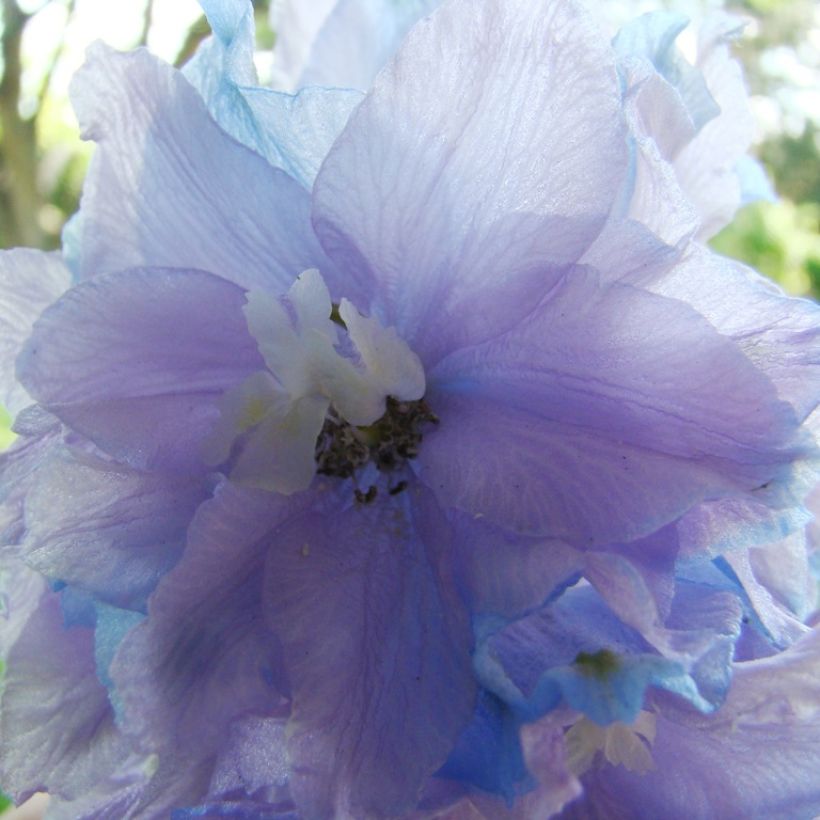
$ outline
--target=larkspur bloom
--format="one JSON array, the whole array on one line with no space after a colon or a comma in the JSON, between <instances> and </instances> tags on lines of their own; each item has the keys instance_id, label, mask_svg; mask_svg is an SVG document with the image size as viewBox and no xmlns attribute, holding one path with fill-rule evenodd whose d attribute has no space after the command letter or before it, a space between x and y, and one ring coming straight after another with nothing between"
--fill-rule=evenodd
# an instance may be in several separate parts
<instances>
[{"instance_id":1,"label":"larkspur bloom","mask_svg":"<svg viewBox=\"0 0 820 820\"><path fill-rule=\"evenodd\" d=\"M701 245L714 220L691 184L704 128L670 70L671 52L637 48L665 29L652 17L611 44L574 0L453 0L434 6L340 2L332 14L395 9L382 42L358 90L306 85L295 97L255 85L250 4L204 1L215 33L181 74L143 51L123 55L97 45L75 81L72 98L85 136L98 142L79 213L66 233L64 257L17 250L0 256L5 296L0 378L22 439L2 460L3 570L8 618L0 639L7 666L0 708L0 783L17 798L48 790L52 817L550 817L810 817L820 811L820 646L806 622L815 606L805 497L816 481L815 409L820 392L818 312ZM733 142L714 170L725 177L739 158ZM709 53L734 72L722 45Z\"/></svg>"}]
</instances>

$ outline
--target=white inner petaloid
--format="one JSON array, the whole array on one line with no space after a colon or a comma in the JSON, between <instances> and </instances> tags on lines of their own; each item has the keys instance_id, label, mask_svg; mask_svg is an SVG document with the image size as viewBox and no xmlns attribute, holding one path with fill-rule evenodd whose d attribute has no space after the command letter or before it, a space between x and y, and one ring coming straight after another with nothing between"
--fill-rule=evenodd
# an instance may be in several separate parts
<instances>
[{"instance_id":1,"label":"white inner petaloid","mask_svg":"<svg viewBox=\"0 0 820 820\"><path fill-rule=\"evenodd\" d=\"M316 471L315 446L331 404L343 419L355 426L371 425L384 415L387 395L402 401L420 400L425 392L425 375L420 361L393 328L384 328L376 318L362 316L347 299L342 299L337 310L345 329L331 319L332 305L330 294L318 270L310 269L301 274L283 299L258 291L249 292L245 309L247 324L269 369L253 374L223 396L220 406L221 415L206 446L205 461L216 466L227 459L238 436L249 433L230 475L237 482L290 495L308 487Z\"/></svg>"},{"instance_id":2,"label":"white inner petaloid","mask_svg":"<svg viewBox=\"0 0 820 820\"><path fill-rule=\"evenodd\" d=\"M656 733L656 717L652 712L640 711L635 721L631 724L616 722L608 726L600 726L585 717L577 721L565 734L569 768L576 776L580 776L592 766L598 752L602 752L607 762L613 765L621 765L633 772L644 774L654 768L651 749Z\"/></svg>"}]
</instances>

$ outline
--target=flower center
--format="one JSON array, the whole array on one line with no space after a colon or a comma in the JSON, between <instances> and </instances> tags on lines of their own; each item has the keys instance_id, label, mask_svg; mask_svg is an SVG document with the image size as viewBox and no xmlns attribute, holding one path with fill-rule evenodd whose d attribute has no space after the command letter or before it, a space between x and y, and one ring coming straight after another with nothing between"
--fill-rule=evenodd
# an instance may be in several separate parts
<instances>
[{"instance_id":1,"label":"flower center","mask_svg":"<svg viewBox=\"0 0 820 820\"><path fill-rule=\"evenodd\" d=\"M425 380L422 364L393 328L383 326L375 317L363 317L346 298L335 306L318 270L305 271L282 298L250 291L244 314L267 367L226 393L220 404L220 418L206 447L205 460L215 465L232 458L231 477L237 482L287 494L308 488L315 473L342 478L355 477L370 464L380 473L397 471L419 452L423 425L438 421L424 402Z\"/></svg>"},{"instance_id":2,"label":"flower center","mask_svg":"<svg viewBox=\"0 0 820 820\"><path fill-rule=\"evenodd\" d=\"M392 397L387 397L385 414L373 424L365 427L355 427L340 416L332 405L329 409L322 430L316 442L315 456L318 474L348 479L370 462L382 473L396 472L405 466L407 461L416 457L423 437L423 426L438 423L438 419L423 399L414 401L400 401ZM400 492L404 487L401 482L391 487L391 492Z\"/></svg>"}]
</instances>

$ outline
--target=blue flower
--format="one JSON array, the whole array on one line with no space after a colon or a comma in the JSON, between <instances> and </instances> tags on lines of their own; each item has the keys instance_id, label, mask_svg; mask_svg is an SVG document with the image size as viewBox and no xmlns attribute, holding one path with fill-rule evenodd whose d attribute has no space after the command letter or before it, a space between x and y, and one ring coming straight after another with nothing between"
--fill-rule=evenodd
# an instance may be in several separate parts
<instances>
[{"instance_id":1,"label":"blue flower","mask_svg":"<svg viewBox=\"0 0 820 820\"><path fill-rule=\"evenodd\" d=\"M123 55L97 45L74 82L73 98L84 135L98 143L67 253L74 280L56 258L17 251L0 258L0 271L16 300L0 317L12 330L0 366L5 388L28 403L16 418L22 442L3 459L0 489L9 575L33 589L8 620L8 674L0 706L0 782L18 798L45 788L56 811L72 817L395 817L512 809L529 818L579 810L608 817L614 789L631 816L644 812L642 782L673 816L686 814L686 783L702 774L698 752L737 761L784 714L778 761L792 772L778 792L713 795L741 813L817 811L816 635L803 623L811 611L803 499L816 481L818 311L698 244L700 218L645 114L656 93L686 114L686 102L648 60L625 61L582 6L570 0L451 0L414 26L367 92L310 87L293 96L254 85L250 7L239 2L205 3L216 33L182 74L142 51ZM787 691L774 693L770 676L782 673ZM34 277L49 284L45 295L28 290Z\"/></svg>"}]
</instances>

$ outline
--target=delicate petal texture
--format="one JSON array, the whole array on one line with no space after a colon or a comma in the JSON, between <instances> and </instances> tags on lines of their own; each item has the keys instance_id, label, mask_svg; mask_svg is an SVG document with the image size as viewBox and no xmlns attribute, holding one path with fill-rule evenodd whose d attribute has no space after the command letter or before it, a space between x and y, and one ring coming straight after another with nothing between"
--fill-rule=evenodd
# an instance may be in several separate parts
<instances>
[{"instance_id":1,"label":"delicate petal texture","mask_svg":"<svg viewBox=\"0 0 820 820\"><path fill-rule=\"evenodd\" d=\"M420 455L421 476L442 501L519 530L587 544L634 540L659 528L698 501L718 494L756 487L780 473L793 454L783 449L796 427L787 406L777 401L772 385L749 365L735 345L722 338L688 306L622 285L601 286L592 273L576 268L561 282L528 321L497 341L449 356L431 372L429 400L443 420ZM470 442L481 442L482 460L476 463Z\"/></svg>"},{"instance_id":2,"label":"delicate petal texture","mask_svg":"<svg viewBox=\"0 0 820 820\"><path fill-rule=\"evenodd\" d=\"M577 580L584 565L583 554L561 542L519 537L480 518L453 511L450 515L453 532L453 558L456 575L460 580L473 612L513 619L536 608Z\"/></svg>"},{"instance_id":3,"label":"delicate petal texture","mask_svg":"<svg viewBox=\"0 0 820 820\"><path fill-rule=\"evenodd\" d=\"M195 56L183 69L185 76L200 93L217 122L230 135L267 159L270 164L285 171L296 180L310 188L320 165L362 95L353 89L309 88L292 95L258 87L253 60L254 32L252 5L246 0L226 4L212 1L203 3L215 35L202 45ZM286 32L278 31L276 53L287 49L290 43Z\"/></svg>"},{"instance_id":4,"label":"delicate petal texture","mask_svg":"<svg viewBox=\"0 0 820 820\"><path fill-rule=\"evenodd\" d=\"M701 213L702 223L699 235L703 240L713 236L731 220L742 199L741 183L735 166L751 145L755 126L739 63L730 57L729 43L738 36L744 25L742 21L728 15L715 15L699 33L696 67L702 73L710 92L720 109L720 115L706 123L694 139L675 158L675 170L683 188Z\"/></svg>"},{"instance_id":5,"label":"delicate petal texture","mask_svg":"<svg viewBox=\"0 0 820 820\"><path fill-rule=\"evenodd\" d=\"M191 526L186 552L181 562L165 577L149 603L149 617L127 637L117 653L111 672L123 705L122 723L126 730L138 736L147 748L160 754L157 796L146 795L143 800L159 800L151 809L160 814L162 805L195 805L213 774L214 766L232 722L245 714L281 715L284 688L278 643L263 623L261 605L264 559L267 533L300 508L277 496L238 489L225 484L200 508ZM170 784L182 770L189 771L197 780L181 787L188 792L169 794L167 788L180 792L180 786Z\"/></svg>"},{"instance_id":6,"label":"delicate petal texture","mask_svg":"<svg viewBox=\"0 0 820 820\"><path fill-rule=\"evenodd\" d=\"M331 0L275 2L278 82L346 82L368 91L310 86L293 95L258 86L251 0L201 0L213 32L181 72L141 51L126 56L96 45L71 90L84 133L99 143L79 213L65 230L65 259L29 251L0 254L8 298L0 310L0 396L15 404L18 443L0 458L0 781L19 798L46 788L56 820L137 820L233 817L248 820L540 820L547 817L808 819L820 814L820 706L816 528L810 522L820 470L820 313L701 244L761 182L743 160L748 144L747 100L727 47L737 24L721 17L702 30L694 66L674 50L685 21L674 15L645 16L611 41L580 0Z\"/></svg>"},{"instance_id":7,"label":"delicate petal texture","mask_svg":"<svg viewBox=\"0 0 820 820\"><path fill-rule=\"evenodd\" d=\"M690 304L724 334L735 339L748 358L772 381L781 397L794 407L801 422L816 408L818 401L816 386L820 377L820 308L813 302L788 297L771 282L739 263L710 253L705 249L692 245L679 263L648 285L656 292L685 301Z\"/></svg>"},{"instance_id":8,"label":"delicate petal texture","mask_svg":"<svg viewBox=\"0 0 820 820\"><path fill-rule=\"evenodd\" d=\"M310 58L300 80L302 85L338 86L366 90L370 88L379 72L393 55L413 24L439 6L441 0L339 0L318 32L310 54Z\"/></svg>"},{"instance_id":9,"label":"delicate petal texture","mask_svg":"<svg viewBox=\"0 0 820 820\"><path fill-rule=\"evenodd\" d=\"M352 281L372 287L375 306L426 364L449 349L495 335L512 326L553 283L562 266L577 259L600 231L626 169L626 145L618 108L620 95L611 54L586 16L571 2L558 3L490 0L477 6L469 0L455 0L415 27L331 151L316 182L313 217L323 245ZM437 65L437 94L429 96L429 65Z\"/></svg>"},{"instance_id":10,"label":"delicate petal texture","mask_svg":"<svg viewBox=\"0 0 820 820\"><path fill-rule=\"evenodd\" d=\"M57 253L47 253L25 249L0 252L0 289L2 296L0 303L0 401L13 414L32 402L30 398L15 376L15 360L40 312L63 293L70 283L70 274Z\"/></svg>"},{"instance_id":11,"label":"delicate petal texture","mask_svg":"<svg viewBox=\"0 0 820 820\"><path fill-rule=\"evenodd\" d=\"M273 792L285 799L287 795L287 785L290 769L286 746L286 719L282 717L266 717L248 716L232 722L229 740L219 758L210 786L210 792L215 795L233 795L239 790L250 796Z\"/></svg>"},{"instance_id":12,"label":"delicate petal texture","mask_svg":"<svg viewBox=\"0 0 820 820\"><path fill-rule=\"evenodd\" d=\"M37 608L46 587L45 579L21 561L4 556L0 568L0 659L5 659L26 626L32 614Z\"/></svg>"},{"instance_id":13,"label":"delicate petal texture","mask_svg":"<svg viewBox=\"0 0 820 820\"><path fill-rule=\"evenodd\" d=\"M438 557L434 546L421 543L415 531L411 512L397 502L376 508L358 507L320 515L313 511L278 533L269 553L266 571L266 604L269 622L282 640L287 672L293 688L293 717L289 730L293 797L307 816L394 816L414 807L423 779L443 763L458 733L471 715L474 685L469 667L467 621L451 591L437 574Z\"/></svg>"},{"instance_id":14,"label":"delicate petal texture","mask_svg":"<svg viewBox=\"0 0 820 820\"><path fill-rule=\"evenodd\" d=\"M180 554L188 524L197 506L206 497L202 481L157 474L136 473L122 466L88 458L79 458L64 451L55 455L37 473L26 499L25 513L27 526L23 549L26 561L50 579L65 582L120 607L140 609L159 579L175 562Z\"/></svg>"},{"instance_id":15,"label":"delicate petal texture","mask_svg":"<svg viewBox=\"0 0 820 820\"><path fill-rule=\"evenodd\" d=\"M758 547L749 551L749 560L755 576L776 600L801 619L806 619L817 606L819 590L811 574L809 566L809 547L804 530L781 540Z\"/></svg>"},{"instance_id":16,"label":"delicate petal texture","mask_svg":"<svg viewBox=\"0 0 820 820\"><path fill-rule=\"evenodd\" d=\"M648 60L667 81L677 89L695 127L699 129L720 114L720 108L701 72L682 58L675 46L675 41L688 24L687 18L680 14L662 11L643 15L621 28L613 44L617 52L624 57L640 57Z\"/></svg>"},{"instance_id":17,"label":"delicate petal texture","mask_svg":"<svg viewBox=\"0 0 820 820\"><path fill-rule=\"evenodd\" d=\"M672 167L667 160L680 145L686 143L694 135L694 127L676 91L661 77L645 64L630 61L621 69L627 74L628 92L625 99L625 112L635 144L635 173L629 206L628 217L640 223L669 245L675 245L694 236L700 225L699 212L686 197Z\"/></svg>"},{"instance_id":18,"label":"delicate petal texture","mask_svg":"<svg viewBox=\"0 0 820 820\"><path fill-rule=\"evenodd\" d=\"M72 86L72 98L85 136L101 145L92 163L82 201L82 275L86 277L137 266L187 267L207 270L243 285L285 290L298 273L312 266L329 267L309 227L309 196L297 182L227 136L212 120L201 98L180 73L143 51L122 55L100 45L94 47Z\"/></svg>"},{"instance_id":19,"label":"delicate petal texture","mask_svg":"<svg viewBox=\"0 0 820 820\"><path fill-rule=\"evenodd\" d=\"M112 712L105 689L96 677L93 630L80 627L64 630L58 594L46 593L6 658L7 665L0 708L0 776L4 789L20 801L36 791L47 791L69 798L79 795L107 776L127 749L127 744L115 729Z\"/></svg>"},{"instance_id":20,"label":"delicate petal texture","mask_svg":"<svg viewBox=\"0 0 820 820\"><path fill-rule=\"evenodd\" d=\"M566 592L556 601L529 616L487 636L476 651L474 663L480 681L506 703L522 721L530 722L564 703L603 726L618 721L630 723L639 715L648 687L659 687L677 693L704 711L714 708L699 692L695 681L682 664L655 653L638 632L623 624L590 586L582 584Z\"/></svg>"},{"instance_id":21,"label":"delicate petal texture","mask_svg":"<svg viewBox=\"0 0 820 820\"><path fill-rule=\"evenodd\" d=\"M292 91L297 88L319 31L339 0L314 0L308 4L298 0L275 0L271 4L271 27L278 35L274 56L275 82L286 91Z\"/></svg>"},{"instance_id":22,"label":"delicate petal texture","mask_svg":"<svg viewBox=\"0 0 820 820\"><path fill-rule=\"evenodd\" d=\"M586 795L562 814L561 818L610 818L618 820L684 816L696 820L718 817L745 817L787 819L815 817L820 809L820 785L815 774L820 763L820 675L818 645L818 630L782 654L762 661L736 665L733 685L721 710L710 716L696 715L666 700L657 703L657 734L651 749L655 768L642 776L619 767L605 766L592 770L583 780Z\"/></svg>"},{"instance_id":23,"label":"delicate petal texture","mask_svg":"<svg viewBox=\"0 0 820 820\"><path fill-rule=\"evenodd\" d=\"M255 344L246 327L242 312L244 290L218 277L197 271L147 269L99 277L74 288L40 318L18 364L20 379L35 398L75 429L84 433L103 449L139 468L148 466L201 467L202 440L216 419L219 395L239 380L264 366Z\"/></svg>"},{"instance_id":24,"label":"delicate petal texture","mask_svg":"<svg viewBox=\"0 0 820 820\"><path fill-rule=\"evenodd\" d=\"M30 437L24 434L6 451L0 454L0 546L3 556L17 557L19 553L19 545L24 533L24 507L27 493L36 477L41 464L50 458L53 445L60 440L59 424L55 428L38 432ZM19 423L36 405L23 411L18 418Z\"/></svg>"},{"instance_id":25,"label":"delicate petal texture","mask_svg":"<svg viewBox=\"0 0 820 820\"><path fill-rule=\"evenodd\" d=\"M759 622L760 630L776 649L784 649L793 643L810 629L772 597L771 593L755 577L747 552L726 555L726 561L736 576L748 598L753 619Z\"/></svg>"}]
</instances>

